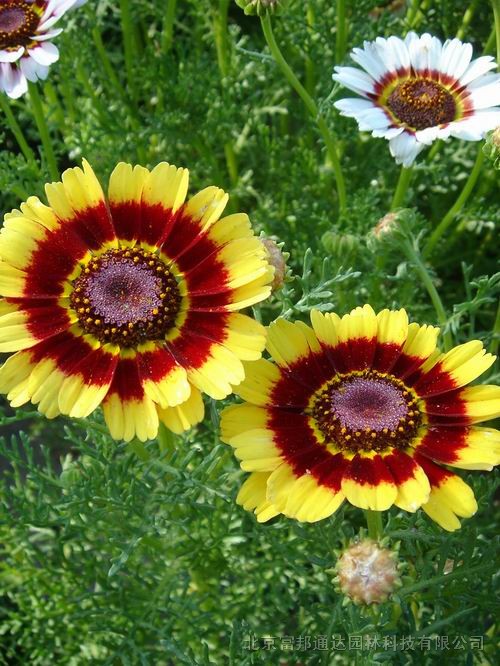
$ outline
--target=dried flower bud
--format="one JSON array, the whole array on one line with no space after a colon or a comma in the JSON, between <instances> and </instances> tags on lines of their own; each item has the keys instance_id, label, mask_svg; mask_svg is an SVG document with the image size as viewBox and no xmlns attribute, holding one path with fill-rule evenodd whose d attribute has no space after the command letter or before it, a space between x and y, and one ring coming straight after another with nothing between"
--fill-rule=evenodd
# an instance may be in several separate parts
<instances>
[{"instance_id":1,"label":"dried flower bud","mask_svg":"<svg viewBox=\"0 0 500 666\"><path fill-rule=\"evenodd\" d=\"M247 15L254 15L263 16L267 14L277 14L284 10L290 4L290 0L236 0L237 5L243 9Z\"/></svg>"},{"instance_id":2,"label":"dried flower bud","mask_svg":"<svg viewBox=\"0 0 500 666\"><path fill-rule=\"evenodd\" d=\"M281 288L285 281L287 270L287 266L286 261L290 254L282 252L282 244L278 245L275 241L269 238L262 238L261 241L267 251L268 257L268 261L275 269L273 282L271 286L273 292Z\"/></svg>"},{"instance_id":3,"label":"dried flower bud","mask_svg":"<svg viewBox=\"0 0 500 666\"><path fill-rule=\"evenodd\" d=\"M487 135L485 143L483 147L483 151L488 158L493 162L493 165L496 170L500 170L500 126L499 126Z\"/></svg>"},{"instance_id":4,"label":"dried flower bud","mask_svg":"<svg viewBox=\"0 0 500 666\"><path fill-rule=\"evenodd\" d=\"M370 539L364 539L353 544L342 554L337 564L337 578L340 589L346 596L354 602L366 605L385 601L388 597L400 583L400 578L394 551L382 547Z\"/></svg>"},{"instance_id":5,"label":"dried flower bud","mask_svg":"<svg viewBox=\"0 0 500 666\"><path fill-rule=\"evenodd\" d=\"M391 233L397 225L397 220L398 214L394 212L389 212L383 217L379 220L373 231L374 236L379 239L387 233Z\"/></svg>"}]
</instances>

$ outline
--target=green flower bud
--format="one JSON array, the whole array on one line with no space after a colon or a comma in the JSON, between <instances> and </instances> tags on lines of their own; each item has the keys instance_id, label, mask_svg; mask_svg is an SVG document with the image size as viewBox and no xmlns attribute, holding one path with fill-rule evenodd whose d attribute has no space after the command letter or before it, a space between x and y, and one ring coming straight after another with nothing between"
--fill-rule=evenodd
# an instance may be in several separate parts
<instances>
[{"instance_id":1,"label":"green flower bud","mask_svg":"<svg viewBox=\"0 0 500 666\"><path fill-rule=\"evenodd\" d=\"M236 0L237 5L242 8L247 15L253 15L264 16L267 14L271 15L280 13L287 8L291 0Z\"/></svg>"},{"instance_id":2,"label":"green flower bud","mask_svg":"<svg viewBox=\"0 0 500 666\"><path fill-rule=\"evenodd\" d=\"M331 231L327 231L322 236L321 241L328 254L344 265L350 264L356 256L359 250L360 243L357 236L350 234L342 234Z\"/></svg>"},{"instance_id":3,"label":"green flower bud","mask_svg":"<svg viewBox=\"0 0 500 666\"><path fill-rule=\"evenodd\" d=\"M496 170L500 170L500 127L497 127L487 135L485 143L483 147L483 151L486 156L493 162L493 165Z\"/></svg>"}]
</instances>

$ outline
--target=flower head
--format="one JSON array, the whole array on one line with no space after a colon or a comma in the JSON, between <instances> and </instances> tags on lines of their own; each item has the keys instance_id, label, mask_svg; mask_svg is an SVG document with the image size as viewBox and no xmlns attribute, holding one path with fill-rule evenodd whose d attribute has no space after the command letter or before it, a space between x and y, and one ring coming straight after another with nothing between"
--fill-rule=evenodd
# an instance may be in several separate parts
<instances>
[{"instance_id":1,"label":"flower head","mask_svg":"<svg viewBox=\"0 0 500 666\"><path fill-rule=\"evenodd\" d=\"M243 9L247 15L254 15L263 16L267 14L275 14L282 11L290 4L290 0L236 0L237 5Z\"/></svg>"},{"instance_id":2,"label":"flower head","mask_svg":"<svg viewBox=\"0 0 500 666\"><path fill-rule=\"evenodd\" d=\"M480 341L471 341L443 354L436 349L438 328L409 322L405 310L375 312L366 304L341 318L333 313L311 312L312 328L301 322L276 321L268 328L267 349L275 362L262 359L246 365L246 378L236 391L247 403L226 408L222 416L222 438L234 448L243 470L253 472L240 491L238 501L247 509L255 510L259 522L280 514L310 523L329 516L346 500L359 508L383 511L394 505L412 513L420 507L447 531L461 526L456 516L471 517L477 507L472 490L462 479L441 465L449 465L464 469L490 469L500 461L500 432L474 424L500 415L500 386L466 386L493 364L495 357L485 352Z\"/></svg>"},{"instance_id":3,"label":"flower head","mask_svg":"<svg viewBox=\"0 0 500 666\"><path fill-rule=\"evenodd\" d=\"M395 552L382 547L370 539L365 539L352 544L345 550L339 559L336 565L338 585L343 594L354 602L367 605L384 602L400 583L400 579Z\"/></svg>"},{"instance_id":4,"label":"flower head","mask_svg":"<svg viewBox=\"0 0 500 666\"><path fill-rule=\"evenodd\" d=\"M457 39L447 40L443 45L439 39L428 34L419 36L411 31L404 40L395 37L379 38L373 42L365 42L363 48L354 48L351 58L364 69L337 66L332 78L363 97L338 100L335 104L342 114L356 119L360 130L371 131L373 136L388 139L391 153L399 165L410 166L422 149L437 139L446 139L451 136L471 141L480 140L486 132L500 124L500 75L486 73L497 66L492 56L482 56L472 61L472 46Z\"/></svg>"},{"instance_id":5,"label":"flower head","mask_svg":"<svg viewBox=\"0 0 500 666\"><path fill-rule=\"evenodd\" d=\"M35 81L47 78L49 66L58 60L59 54L57 47L50 41L61 33L63 29L53 27L68 10L82 3L77 0L2 0L0 7L0 91L4 91L12 98L18 98L27 92L27 81Z\"/></svg>"},{"instance_id":6,"label":"flower head","mask_svg":"<svg viewBox=\"0 0 500 666\"><path fill-rule=\"evenodd\" d=\"M33 196L6 217L0 236L0 339L0 352L15 352L0 369L0 388L15 408L31 400L49 419L60 414L85 418L102 403L105 419L114 438L129 440L136 436L143 441L156 436L160 420L175 432L182 432L203 418L202 391L217 400L227 396L245 375L241 360L259 359L266 334L261 325L236 311L268 297L273 274L261 241L254 236L246 214L234 214L219 220L229 196L216 187L207 187L185 203L189 171L161 162L152 171L120 162L111 175L107 200L90 166L85 161L83 167L66 170L60 182L45 186L49 207Z\"/></svg>"}]
</instances>

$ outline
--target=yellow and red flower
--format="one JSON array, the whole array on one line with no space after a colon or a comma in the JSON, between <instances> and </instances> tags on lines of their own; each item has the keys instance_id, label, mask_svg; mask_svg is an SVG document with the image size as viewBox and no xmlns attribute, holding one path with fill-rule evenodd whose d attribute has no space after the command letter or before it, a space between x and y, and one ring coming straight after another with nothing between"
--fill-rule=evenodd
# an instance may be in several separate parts
<instances>
[{"instance_id":1,"label":"yellow and red flower","mask_svg":"<svg viewBox=\"0 0 500 666\"><path fill-rule=\"evenodd\" d=\"M217 400L226 397L245 375L241 360L258 360L264 347L265 331L261 325L237 311L269 296L273 272L266 259L266 249L253 233L246 214L233 214L219 220L229 196L217 187L207 187L185 203L188 186L188 170L162 163L150 170L120 162L111 175L107 201L92 168L84 161L83 168L68 169L60 182L46 185L48 206L33 196L6 217L0 241L0 352L15 352L0 369L0 388L15 408L31 400L49 419L61 414L85 418L102 403L105 419L114 439L155 438L160 421L176 433L187 429L203 418L202 391Z\"/></svg>"},{"instance_id":2,"label":"yellow and red flower","mask_svg":"<svg viewBox=\"0 0 500 666\"><path fill-rule=\"evenodd\" d=\"M471 487L442 465L466 469L490 469L500 461L500 432L474 424L500 415L500 386L466 386L491 366L495 357L486 353L481 342L471 341L443 354L436 347L439 328L409 322L405 310L375 312L366 304L341 318L333 313L311 312L312 328L301 322L276 321L268 328L267 349L275 362L263 359L246 364L246 378L235 391L248 402L226 408L222 416L222 439L233 447L244 471L252 472L238 494L238 502L264 522L279 514L310 523L328 517L346 500L359 508L383 511L394 505L412 513L420 507L443 528L451 531L461 526L457 517L471 517L478 508Z\"/></svg>"}]
</instances>

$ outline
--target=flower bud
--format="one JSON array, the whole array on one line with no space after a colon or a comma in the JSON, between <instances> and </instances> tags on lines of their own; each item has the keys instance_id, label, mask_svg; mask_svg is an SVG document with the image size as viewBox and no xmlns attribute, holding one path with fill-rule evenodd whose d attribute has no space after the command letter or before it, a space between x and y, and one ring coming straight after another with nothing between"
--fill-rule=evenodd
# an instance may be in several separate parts
<instances>
[{"instance_id":1,"label":"flower bud","mask_svg":"<svg viewBox=\"0 0 500 666\"><path fill-rule=\"evenodd\" d=\"M267 257L269 264L275 268L273 283L271 284L272 292L276 291L282 287L286 279L287 267L286 260L290 257L288 253L282 251L283 243L278 244L270 238L261 238L262 243L266 249L267 253Z\"/></svg>"},{"instance_id":2,"label":"flower bud","mask_svg":"<svg viewBox=\"0 0 500 666\"><path fill-rule=\"evenodd\" d=\"M394 212L389 212L381 218L373 230L374 236L379 239L386 234L390 234L394 230L397 225L398 214Z\"/></svg>"},{"instance_id":3,"label":"flower bud","mask_svg":"<svg viewBox=\"0 0 500 666\"><path fill-rule=\"evenodd\" d=\"M340 263L345 266L351 264L359 250L360 243L358 238L354 235L346 233L342 234L331 231L327 231L322 236L321 241L326 251Z\"/></svg>"},{"instance_id":4,"label":"flower bud","mask_svg":"<svg viewBox=\"0 0 500 666\"><path fill-rule=\"evenodd\" d=\"M341 591L353 602L366 605L385 601L395 588L401 584L396 558L394 551L384 548L371 539L364 539L351 545L341 556L337 564L337 580Z\"/></svg>"},{"instance_id":5,"label":"flower bud","mask_svg":"<svg viewBox=\"0 0 500 666\"><path fill-rule=\"evenodd\" d=\"M485 143L483 147L483 151L486 156L493 162L493 165L496 170L500 170L500 126L499 126L487 135Z\"/></svg>"},{"instance_id":6,"label":"flower bud","mask_svg":"<svg viewBox=\"0 0 500 666\"><path fill-rule=\"evenodd\" d=\"M264 16L267 14L277 14L284 10L290 4L290 0L236 0L237 5L242 8L247 15L253 15Z\"/></svg>"}]
</instances>

